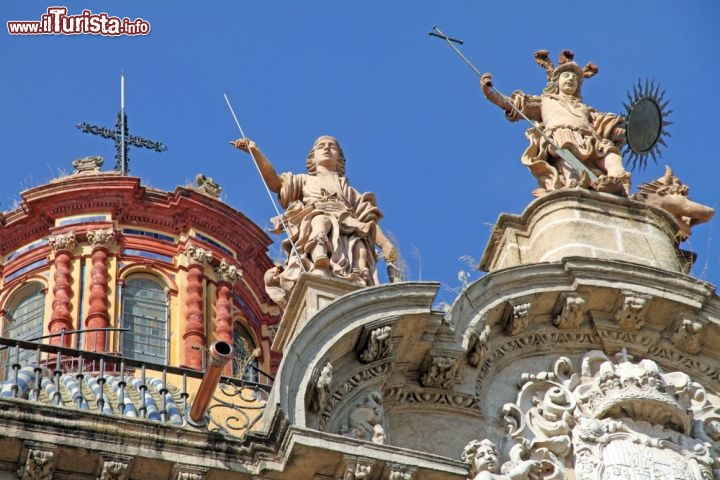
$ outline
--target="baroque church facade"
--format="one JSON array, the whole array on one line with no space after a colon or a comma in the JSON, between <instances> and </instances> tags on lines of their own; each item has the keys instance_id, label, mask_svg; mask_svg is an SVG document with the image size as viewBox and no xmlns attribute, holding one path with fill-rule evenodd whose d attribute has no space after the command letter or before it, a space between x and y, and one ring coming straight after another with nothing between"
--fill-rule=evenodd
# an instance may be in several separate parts
<instances>
[{"instance_id":1,"label":"baroque church facade","mask_svg":"<svg viewBox=\"0 0 720 480\"><path fill-rule=\"evenodd\" d=\"M92 158L76 163L76 172L24 192L18 208L2 214L0 229L2 336L0 402L0 479L334 480L639 479L720 479L720 301L713 286L688 275L694 255L679 248L697 210L678 187L682 184L669 173L641 196L627 197L625 176L610 193L579 182L553 183L520 214L501 214L478 266L488 274L466 287L446 312L434 307L439 285L433 282L373 283L367 267L374 267L375 228L374 197L348 189L337 166L342 153L334 138L321 136L308 160L317 170L317 182L339 182L337 192L310 200L312 183L304 176L277 178L279 192L290 181L298 190L290 228L297 239L285 265L272 264L266 253L271 239L243 215L220 201L216 184L201 176L197 185L166 192L143 186L138 178L102 171ZM363 209L340 233L332 231L357 208ZM281 306L272 299L278 288L289 294ZM394 259L390 245L382 256L390 265Z\"/></svg>"}]
</instances>

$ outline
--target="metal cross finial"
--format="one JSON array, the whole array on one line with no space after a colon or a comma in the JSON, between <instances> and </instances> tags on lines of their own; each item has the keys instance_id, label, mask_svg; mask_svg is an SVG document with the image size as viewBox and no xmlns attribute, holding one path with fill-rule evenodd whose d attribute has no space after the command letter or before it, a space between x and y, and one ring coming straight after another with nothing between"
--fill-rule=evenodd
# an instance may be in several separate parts
<instances>
[{"instance_id":1,"label":"metal cross finial","mask_svg":"<svg viewBox=\"0 0 720 480\"><path fill-rule=\"evenodd\" d=\"M117 115L115 130L88 124L83 122L75 126L83 132L101 136L105 138L113 139L115 143L116 157L115 170L121 172L122 175L129 175L129 161L128 150L130 145L150 149L160 152L166 151L167 147L161 143L146 139L141 137L128 134L127 115L125 114L124 101L124 71L121 75L121 110Z\"/></svg>"}]
</instances>

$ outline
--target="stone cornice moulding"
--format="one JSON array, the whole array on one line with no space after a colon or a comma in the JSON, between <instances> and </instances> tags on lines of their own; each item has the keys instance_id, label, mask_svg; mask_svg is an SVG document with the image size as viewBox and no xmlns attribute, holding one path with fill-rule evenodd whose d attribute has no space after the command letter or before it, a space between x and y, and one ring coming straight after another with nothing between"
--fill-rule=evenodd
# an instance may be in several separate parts
<instances>
[{"instance_id":1,"label":"stone cornice moulding","mask_svg":"<svg viewBox=\"0 0 720 480\"><path fill-rule=\"evenodd\" d=\"M684 310L697 311L697 315L703 318L710 316L716 318L715 323L720 323L720 299L714 295L715 286L690 276L619 261L591 259L583 257L568 257L561 262L519 266L490 273L469 286L457 299L450 309L449 315L456 326L456 338L461 342L470 328L480 324L484 315L516 297L549 292L574 292L582 288L583 294L591 287L601 287L619 291L628 290L678 303ZM462 345L467 348L467 337Z\"/></svg>"}]
</instances>

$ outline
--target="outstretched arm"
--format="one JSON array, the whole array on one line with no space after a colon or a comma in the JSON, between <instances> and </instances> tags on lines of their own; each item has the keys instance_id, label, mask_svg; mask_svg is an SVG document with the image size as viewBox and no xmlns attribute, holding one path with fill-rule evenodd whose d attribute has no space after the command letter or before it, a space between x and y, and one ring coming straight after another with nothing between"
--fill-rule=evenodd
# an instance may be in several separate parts
<instances>
[{"instance_id":1,"label":"outstretched arm","mask_svg":"<svg viewBox=\"0 0 720 480\"><path fill-rule=\"evenodd\" d=\"M511 121L517 121L522 118L521 112L530 119L537 121L542 122L542 113L540 107L540 97L530 96L519 90L512 93L511 97L506 97L493 88L491 73L486 73L481 76L480 83L485 97L492 103L498 106L505 111L506 118Z\"/></svg>"},{"instance_id":2,"label":"outstretched arm","mask_svg":"<svg viewBox=\"0 0 720 480\"><path fill-rule=\"evenodd\" d=\"M239 139L231 143L237 148L251 154L255 161L268 188L275 193L279 193L281 188L282 183L273 166L267 158L252 140L247 138L243 139Z\"/></svg>"},{"instance_id":3,"label":"outstretched arm","mask_svg":"<svg viewBox=\"0 0 720 480\"><path fill-rule=\"evenodd\" d=\"M512 112L512 108L506 98L498 93L493 88L492 80L492 76L490 73L486 73L481 76L480 82L482 90L486 98L492 103L498 106L504 110L508 114Z\"/></svg>"}]
</instances>

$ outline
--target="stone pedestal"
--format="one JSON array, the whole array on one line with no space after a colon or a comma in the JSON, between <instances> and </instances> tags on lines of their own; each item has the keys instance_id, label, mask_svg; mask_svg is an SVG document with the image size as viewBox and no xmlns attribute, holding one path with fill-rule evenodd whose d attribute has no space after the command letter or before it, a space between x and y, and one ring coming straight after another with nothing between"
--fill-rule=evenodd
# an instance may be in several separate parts
<instances>
[{"instance_id":1,"label":"stone pedestal","mask_svg":"<svg viewBox=\"0 0 720 480\"><path fill-rule=\"evenodd\" d=\"M564 189L548 193L532 202L521 215L501 214L479 264L480 269L488 272L521 265L545 262L555 262L567 257L579 256L592 258L625 261L677 272L688 272L689 266L682 252L677 248L679 230L673 218L665 211L641 202L581 189Z\"/></svg>"},{"instance_id":2,"label":"stone pedestal","mask_svg":"<svg viewBox=\"0 0 720 480\"><path fill-rule=\"evenodd\" d=\"M280 323L279 328L272 345L272 351L283 352L292 339L305 325L309 319L322 309L339 297L348 293L362 288L362 286L335 278L313 275L304 272L300 277L291 295Z\"/></svg>"}]
</instances>

